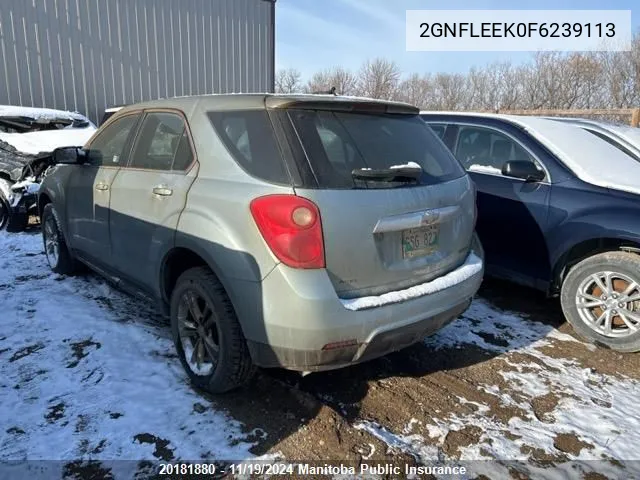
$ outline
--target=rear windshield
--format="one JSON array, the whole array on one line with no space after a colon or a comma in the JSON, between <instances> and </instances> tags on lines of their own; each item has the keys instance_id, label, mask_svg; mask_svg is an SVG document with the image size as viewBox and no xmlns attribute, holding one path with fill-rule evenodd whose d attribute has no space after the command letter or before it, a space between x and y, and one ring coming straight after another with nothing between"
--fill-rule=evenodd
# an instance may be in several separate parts
<instances>
[{"instance_id":1,"label":"rear windshield","mask_svg":"<svg viewBox=\"0 0 640 480\"><path fill-rule=\"evenodd\" d=\"M340 112L290 109L289 115L303 145L320 188L386 188L440 183L464 176L464 170L442 142L418 115L405 115ZM353 179L352 171L362 169L382 170L414 163L422 167L423 173L418 180L410 183L366 182L365 186Z\"/></svg>"}]
</instances>

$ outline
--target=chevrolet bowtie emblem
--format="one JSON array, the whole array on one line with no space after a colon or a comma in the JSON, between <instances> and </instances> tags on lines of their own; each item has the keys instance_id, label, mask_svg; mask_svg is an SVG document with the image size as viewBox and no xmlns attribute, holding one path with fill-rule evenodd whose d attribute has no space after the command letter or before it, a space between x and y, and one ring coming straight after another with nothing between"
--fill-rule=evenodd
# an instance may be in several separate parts
<instances>
[{"instance_id":1,"label":"chevrolet bowtie emblem","mask_svg":"<svg viewBox=\"0 0 640 480\"><path fill-rule=\"evenodd\" d=\"M438 221L440 216L439 212L433 211L427 211L423 213L420 223L423 226L427 226L432 224Z\"/></svg>"}]
</instances>

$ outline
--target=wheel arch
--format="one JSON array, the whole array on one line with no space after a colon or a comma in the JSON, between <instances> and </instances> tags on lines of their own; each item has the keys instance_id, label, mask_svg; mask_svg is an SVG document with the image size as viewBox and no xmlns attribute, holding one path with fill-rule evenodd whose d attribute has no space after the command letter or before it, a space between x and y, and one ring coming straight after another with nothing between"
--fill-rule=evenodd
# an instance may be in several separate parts
<instances>
[{"instance_id":1,"label":"wheel arch","mask_svg":"<svg viewBox=\"0 0 640 480\"><path fill-rule=\"evenodd\" d=\"M583 240L571 246L562 253L553 265L552 274L552 280L549 293L554 296L559 293L562 284L568 272L573 266L589 257L602 253L613 251L627 251L633 253L640 254L640 242L623 238L609 237L602 237Z\"/></svg>"}]
</instances>

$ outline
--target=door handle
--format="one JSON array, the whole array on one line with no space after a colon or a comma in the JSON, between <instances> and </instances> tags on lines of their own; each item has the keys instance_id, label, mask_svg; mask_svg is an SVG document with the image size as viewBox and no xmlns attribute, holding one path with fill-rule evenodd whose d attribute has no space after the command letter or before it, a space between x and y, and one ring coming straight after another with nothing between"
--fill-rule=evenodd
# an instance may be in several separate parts
<instances>
[{"instance_id":1,"label":"door handle","mask_svg":"<svg viewBox=\"0 0 640 480\"><path fill-rule=\"evenodd\" d=\"M109 190L109 186L107 184L100 182L95 185L95 189L101 191L105 191Z\"/></svg>"},{"instance_id":2,"label":"door handle","mask_svg":"<svg viewBox=\"0 0 640 480\"><path fill-rule=\"evenodd\" d=\"M165 186L160 185L153 188L152 192L156 195L163 196L171 196L173 192L173 190Z\"/></svg>"}]
</instances>

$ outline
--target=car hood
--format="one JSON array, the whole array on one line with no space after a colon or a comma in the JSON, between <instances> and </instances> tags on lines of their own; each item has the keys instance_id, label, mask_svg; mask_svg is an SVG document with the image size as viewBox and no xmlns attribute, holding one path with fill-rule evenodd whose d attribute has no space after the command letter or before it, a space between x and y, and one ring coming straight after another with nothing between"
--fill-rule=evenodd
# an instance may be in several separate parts
<instances>
[{"instance_id":1,"label":"car hood","mask_svg":"<svg viewBox=\"0 0 640 480\"><path fill-rule=\"evenodd\" d=\"M90 126L85 128L70 128L23 133L0 133L0 140L10 145L18 151L27 154L35 154L51 152L57 148L68 146L82 146L89 140L96 130L94 126Z\"/></svg>"}]
</instances>

